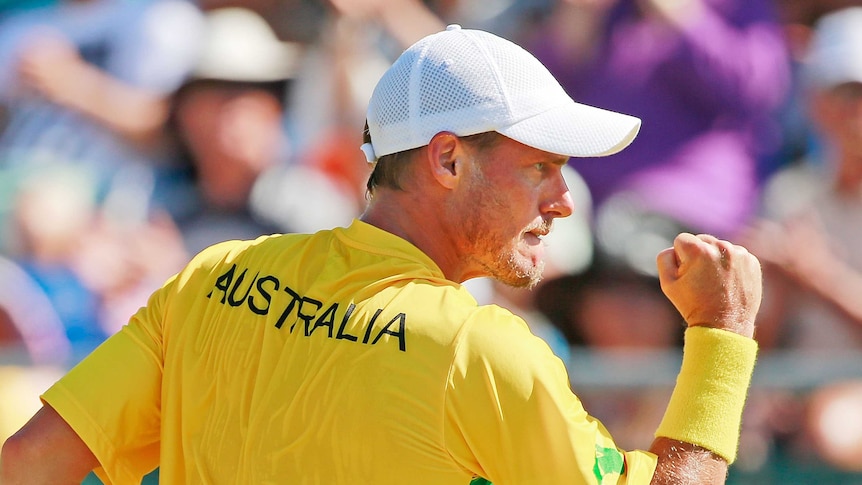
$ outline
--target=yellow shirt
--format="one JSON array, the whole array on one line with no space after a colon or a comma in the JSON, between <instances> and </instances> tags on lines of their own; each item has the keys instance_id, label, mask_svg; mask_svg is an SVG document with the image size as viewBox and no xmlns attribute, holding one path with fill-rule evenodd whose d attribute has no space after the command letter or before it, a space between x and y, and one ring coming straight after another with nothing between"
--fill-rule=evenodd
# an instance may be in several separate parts
<instances>
[{"instance_id":1,"label":"yellow shirt","mask_svg":"<svg viewBox=\"0 0 862 485\"><path fill-rule=\"evenodd\" d=\"M649 483L655 466L655 456L646 452L619 452L604 427L588 415L570 389L564 365L539 338L532 335L523 320L496 306L479 306L465 288L446 279L435 263L407 241L357 220L351 226L309 235L282 235L222 243L204 251L159 290L119 333L112 337L42 396L68 421L103 465L97 472L106 483L139 484L142 476L159 465L161 483L455 484L466 485L478 475L498 485L540 483Z\"/></svg>"}]
</instances>

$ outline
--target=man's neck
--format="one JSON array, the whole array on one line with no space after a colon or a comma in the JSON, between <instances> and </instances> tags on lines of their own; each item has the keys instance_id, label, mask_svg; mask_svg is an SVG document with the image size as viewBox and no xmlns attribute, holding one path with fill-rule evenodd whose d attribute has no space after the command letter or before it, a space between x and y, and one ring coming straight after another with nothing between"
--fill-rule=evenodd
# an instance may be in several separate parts
<instances>
[{"instance_id":1,"label":"man's neck","mask_svg":"<svg viewBox=\"0 0 862 485\"><path fill-rule=\"evenodd\" d=\"M360 220L400 237L418 248L435 262L449 280L460 282L464 281L464 259L459 253L455 230L450 224L445 224L445 217L441 217L442 208L430 200L416 200L410 193L388 189L377 189L380 193L376 194Z\"/></svg>"}]
</instances>

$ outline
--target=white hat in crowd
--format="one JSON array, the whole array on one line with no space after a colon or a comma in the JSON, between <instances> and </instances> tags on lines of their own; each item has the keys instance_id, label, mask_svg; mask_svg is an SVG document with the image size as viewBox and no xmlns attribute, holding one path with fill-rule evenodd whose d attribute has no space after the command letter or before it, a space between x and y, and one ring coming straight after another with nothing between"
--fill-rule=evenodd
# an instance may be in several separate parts
<instances>
[{"instance_id":1,"label":"white hat in crowd","mask_svg":"<svg viewBox=\"0 0 862 485\"><path fill-rule=\"evenodd\" d=\"M531 54L516 44L485 31L462 29L457 25L449 25L446 30L426 37L407 49L384 74L374 90L368 107L367 118L372 144L364 144L362 148L371 163L382 156L427 145L435 134L446 131L462 136L495 131L524 144L547 152L574 157L592 157L610 155L623 149L635 138L641 121L634 117L577 103L570 98L550 72Z\"/></svg>"},{"instance_id":2,"label":"white hat in crowd","mask_svg":"<svg viewBox=\"0 0 862 485\"><path fill-rule=\"evenodd\" d=\"M849 82L862 82L862 7L849 7L826 14L817 21L804 65L804 76L813 86L826 89Z\"/></svg>"},{"instance_id":3,"label":"white hat in crowd","mask_svg":"<svg viewBox=\"0 0 862 485\"><path fill-rule=\"evenodd\" d=\"M194 72L194 78L246 82L268 82L285 80L293 77L301 52L300 48L297 44L280 40L265 19L252 10L240 7L225 7L209 11L206 16L206 27L201 56Z\"/></svg>"}]
</instances>

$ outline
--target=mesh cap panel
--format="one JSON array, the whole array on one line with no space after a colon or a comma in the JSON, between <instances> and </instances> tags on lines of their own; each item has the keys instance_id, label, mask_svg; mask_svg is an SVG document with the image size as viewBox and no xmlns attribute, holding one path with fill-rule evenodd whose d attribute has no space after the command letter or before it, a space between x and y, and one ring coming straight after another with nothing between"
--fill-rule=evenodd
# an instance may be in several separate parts
<instances>
[{"instance_id":1,"label":"mesh cap panel","mask_svg":"<svg viewBox=\"0 0 862 485\"><path fill-rule=\"evenodd\" d=\"M426 145L436 133L447 131L463 136L490 131L497 131L532 147L569 156L596 156L619 151L633 139L640 125L640 119L575 103L547 70L536 58L516 44L486 32L450 26L447 30L424 38L406 50L380 80L371 98L367 115L374 153L377 157Z\"/></svg>"}]
</instances>

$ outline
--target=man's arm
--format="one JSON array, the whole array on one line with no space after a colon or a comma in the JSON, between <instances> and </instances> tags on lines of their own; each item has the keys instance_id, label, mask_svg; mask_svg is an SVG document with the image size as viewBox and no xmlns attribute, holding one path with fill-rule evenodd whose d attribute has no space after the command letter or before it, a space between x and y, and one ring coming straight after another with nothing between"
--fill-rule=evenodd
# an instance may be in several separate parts
<instances>
[{"instance_id":1,"label":"man's arm","mask_svg":"<svg viewBox=\"0 0 862 485\"><path fill-rule=\"evenodd\" d=\"M726 461L712 452L701 447L680 441L662 437L657 437L653 443L649 451L657 455L658 461L651 485L677 485L694 484L703 485L724 484L727 476L728 466Z\"/></svg>"},{"instance_id":2,"label":"man's arm","mask_svg":"<svg viewBox=\"0 0 862 485\"><path fill-rule=\"evenodd\" d=\"M689 327L708 327L752 338L754 333L754 323L762 297L762 276L759 261L743 247L706 235L681 234L674 240L674 246L659 254L657 261L662 289L685 319ZM685 407L696 409L719 405L709 400L727 398L730 405L717 412L731 418L720 422L728 429L720 430L723 439L714 438L716 433L697 429L696 425L680 431L689 434L703 434L705 440L715 445L712 450L683 441L658 435L650 450L659 457L652 484L724 484L727 475L728 455L735 456L735 446L738 440L738 426L750 375L738 376L737 367L710 368L709 363L720 367L723 354L731 354L724 363L734 367L733 355L745 355L746 351L737 349L712 349L693 345L685 348L693 355L684 355L683 368L668 413L679 412L681 400ZM658 433L681 429L667 414ZM726 385L730 390L727 394L712 392L708 384L713 382L720 388ZM702 412L686 410L692 420L709 420ZM737 339L725 339L729 347L746 341ZM694 382L707 384L703 386L692 386ZM708 364L698 361L707 358ZM717 453L721 447L722 456Z\"/></svg>"},{"instance_id":3,"label":"man's arm","mask_svg":"<svg viewBox=\"0 0 862 485\"><path fill-rule=\"evenodd\" d=\"M52 102L82 114L132 142L149 143L157 138L168 115L168 101L165 95L126 83L84 60L70 40L58 35L46 35L25 46L19 57L17 72L22 83L28 89L39 94Z\"/></svg>"},{"instance_id":4,"label":"man's arm","mask_svg":"<svg viewBox=\"0 0 862 485\"><path fill-rule=\"evenodd\" d=\"M4 485L26 484L30 485L49 484L80 484L91 470L99 466L98 460L74 431L52 407L45 405L17 432L4 443L0 457L0 482Z\"/></svg>"}]
</instances>

